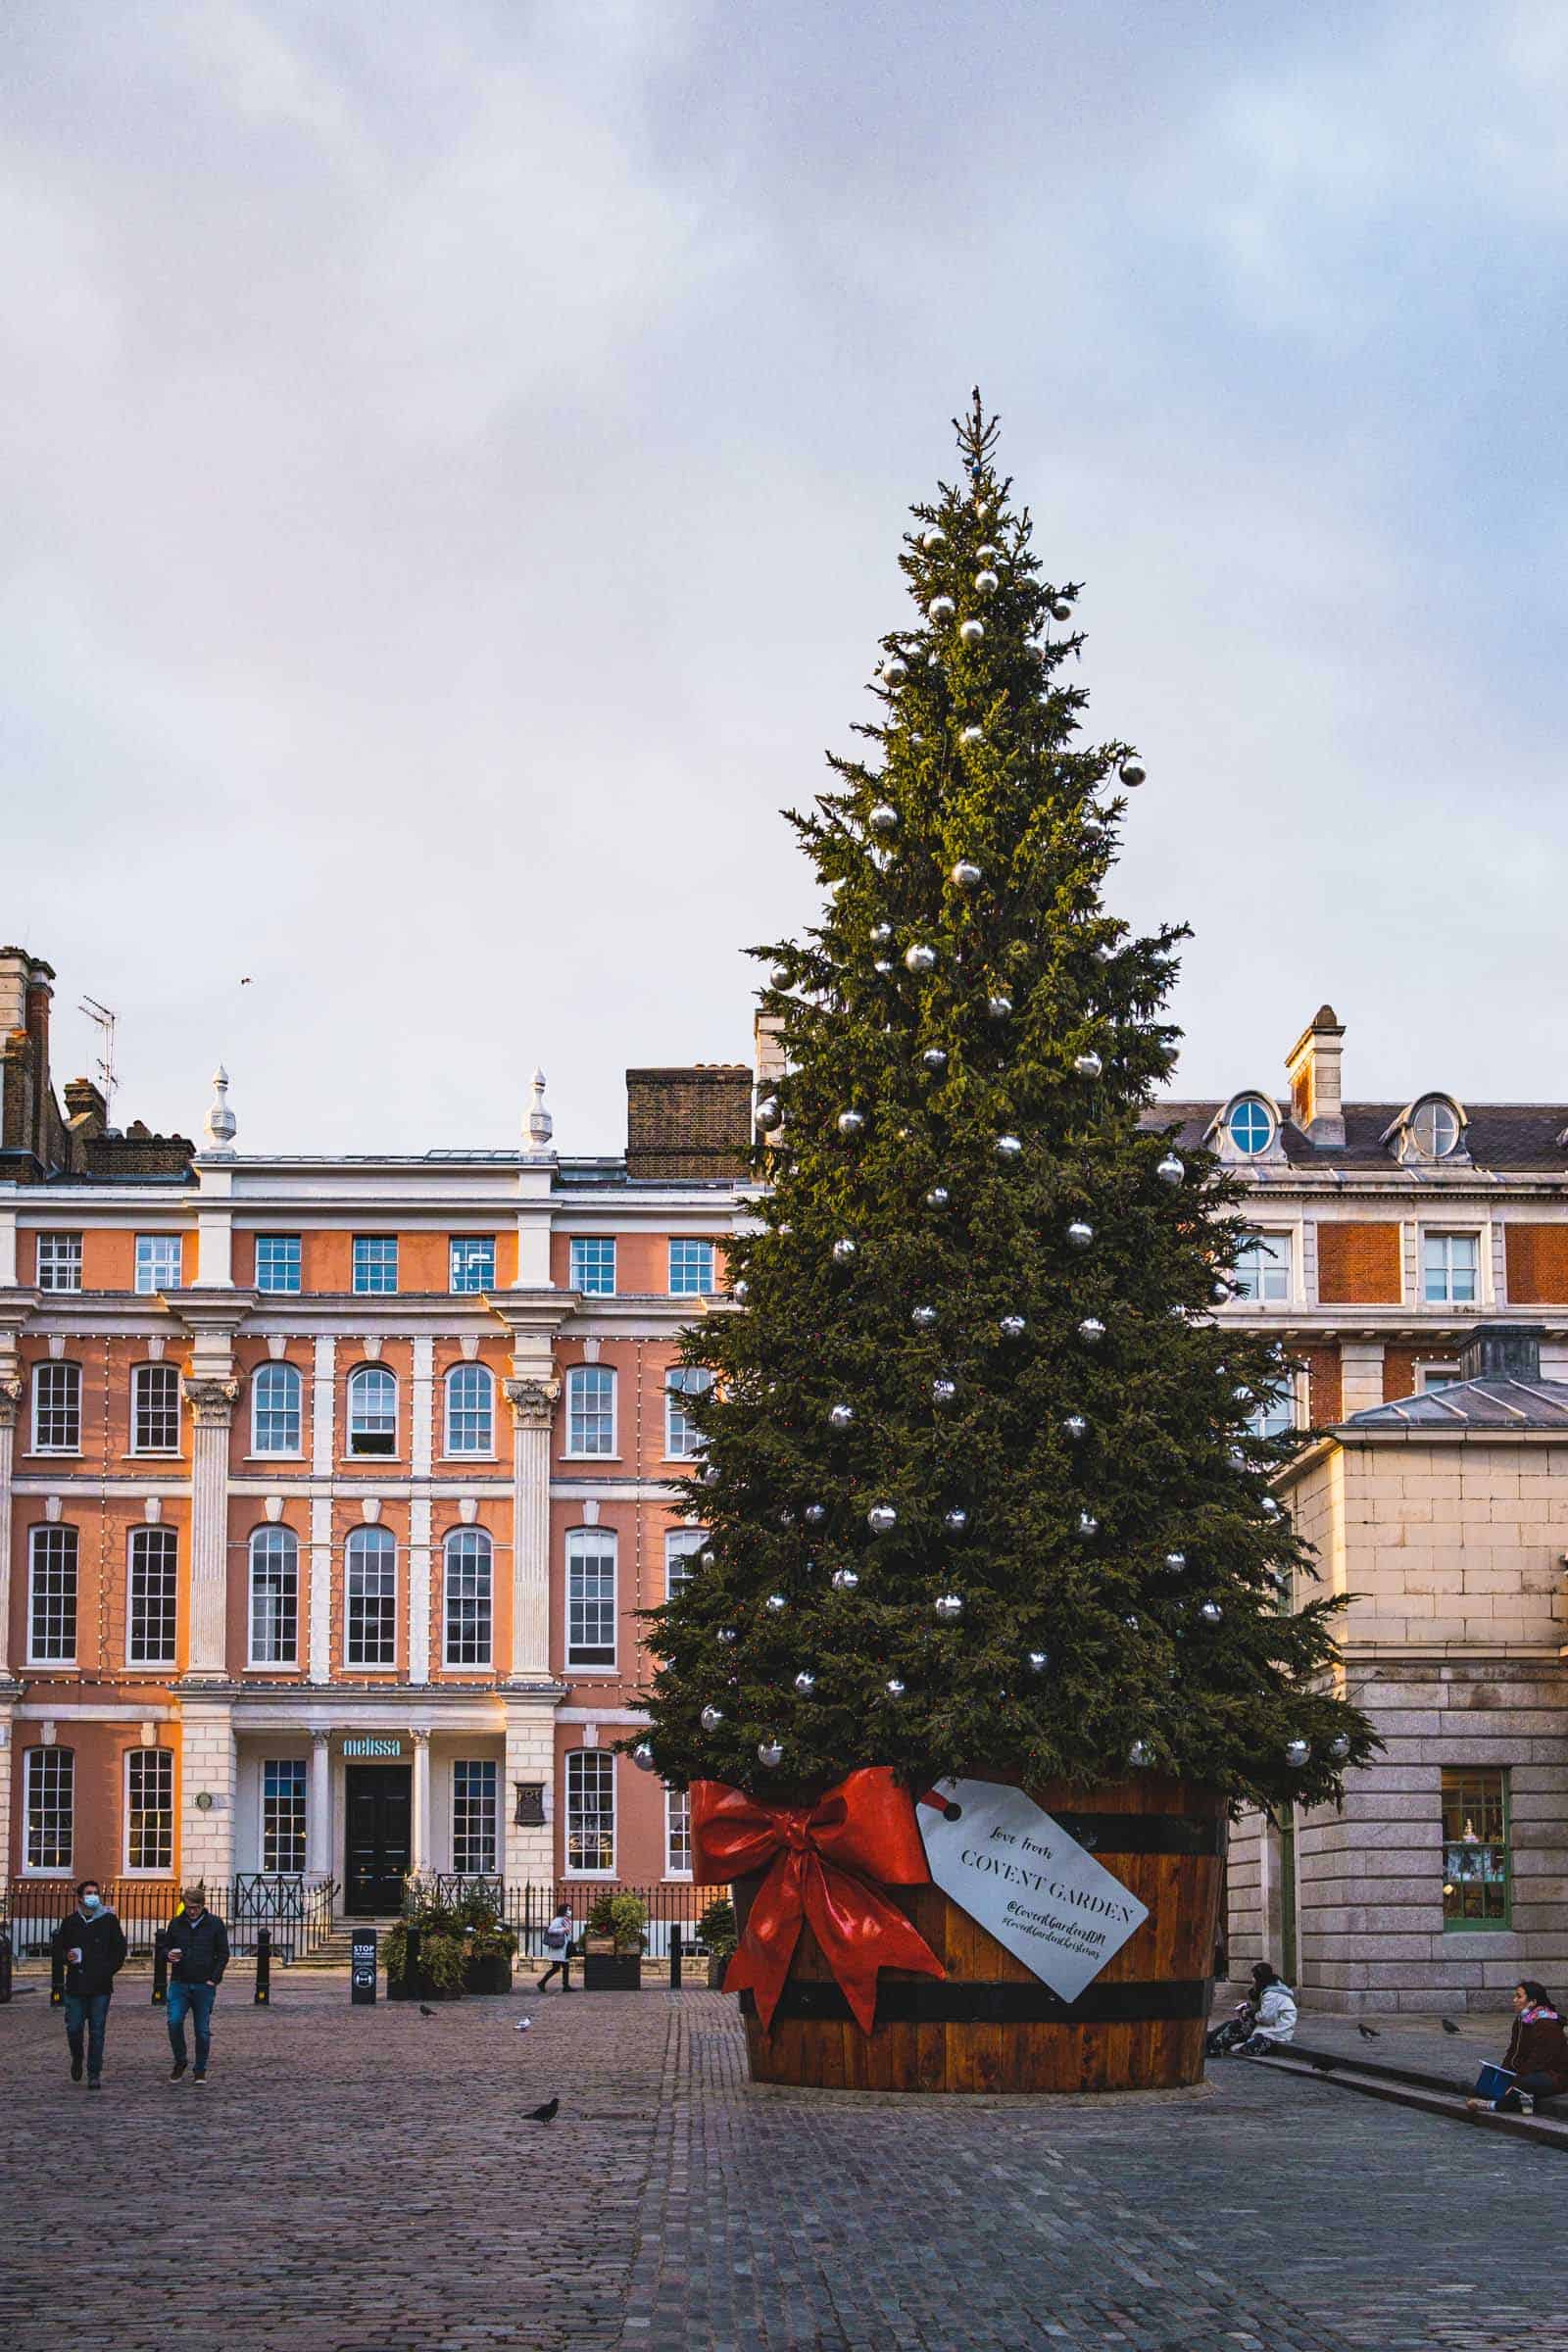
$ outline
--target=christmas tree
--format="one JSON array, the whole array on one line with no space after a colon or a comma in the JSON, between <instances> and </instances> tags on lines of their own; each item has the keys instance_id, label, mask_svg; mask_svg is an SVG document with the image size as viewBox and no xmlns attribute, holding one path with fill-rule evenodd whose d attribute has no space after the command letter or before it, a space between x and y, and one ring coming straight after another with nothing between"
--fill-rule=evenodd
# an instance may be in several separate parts
<instances>
[{"instance_id":1,"label":"christmas tree","mask_svg":"<svg viewBox=\"0 0 1568 2352\"><path fill-rule=\"evenodd\" d=\"M686 1505L708 1532L695 1575L652 1619L658 1664L636 1759L676 1785L707 1778L772 1799L812 1796L858 1765L889 1764L909 1787L975 1770L1092 1784L1154 1769L1264 1803L1328 1798L1372 1743L1364 1718L1332 1693L1332 1599L1287 1605L1313 1572L1267 1484L1293 1443L1251 1431L1287 1372L1271 1344L1215 1325L1239 1245L1238 1194L1206 1152L1179 1152L1156 1110L1178 1033L1160 1018L1185 928L1134 939L1101 898L1140 761L1127 743L1082 744L1075 584L1043 579L977 395L958 432L967 480L918 508L901 556L913 616L884 640L868 758L831 760L838 785L793 823L827 892L824 917L806 939L760 950L788 1072L759 1108L761 1229L731 1250L732 1299L684 1336L684 1361L713 1377L687 1404L706 1446Z\"/></svg>"}]
</instances>

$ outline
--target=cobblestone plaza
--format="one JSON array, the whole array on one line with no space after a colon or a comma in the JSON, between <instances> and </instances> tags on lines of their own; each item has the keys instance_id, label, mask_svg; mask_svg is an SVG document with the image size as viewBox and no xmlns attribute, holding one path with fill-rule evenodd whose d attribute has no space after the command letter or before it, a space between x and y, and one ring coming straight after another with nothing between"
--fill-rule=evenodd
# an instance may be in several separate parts
<instances>
[{"instance_id":1,"label":"cobblestone plaza","mask_svg":"<svg viewBox=\"0 0 1568 2352\"><path fill-rule=\"evenodd\" d=\"M1 2011L0 2337L9 2352L52 2352L91 2328L118 2352L154 2352L193 2328L233 2352L468 2352L469 2347L614 2347L616 2352L1016 2352L1043 2344L1135 2352L1568 2352L1560 2274L1557 2153L1227 2061L1197 2091L1112 2099L947 2099L798 2093L750 2085L735 2003L706 1991L464 2001L425 2020L412 2004L351 2010L342 1977L283 1978L270 2010L252 2008L239 1969L218 2003L212 2082L168 2083L168 2042L145 1978L124 1980L112 2011L105 2094L93 2100L68 2080L62 2023L35 1986ZM1477 2018L1447 2049L1461 2073L1494 2048L1494 2022ZM1384 2047L1429 2062L1420 2028L1388 2028ZM526 2108L559 2092L563 2111L547 2129L524 2121Z\"/></svg>"}]
</instances>

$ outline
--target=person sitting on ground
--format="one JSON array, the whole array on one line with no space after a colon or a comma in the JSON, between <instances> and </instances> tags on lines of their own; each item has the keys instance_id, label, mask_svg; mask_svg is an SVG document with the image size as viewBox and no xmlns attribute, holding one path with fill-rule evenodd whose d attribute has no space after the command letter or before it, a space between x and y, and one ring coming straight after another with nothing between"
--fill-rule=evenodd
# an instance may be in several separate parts
<instances>
[{"instance_id":1,"label":"person sitting on ground","mask_svg":"<svg viewBox=\"0 0 1568 2352\"><path fill-rule=\"evenodd\" d=\"M1514 2075L1514 2082L1494 2101L1473 2096L1467 2103L1472 2109L1494 2108L1500 2112L1533 2113L1538 2098L1552 2098L1568 2092L1568 2033L1544 1986L1539 1981L1525 1980L1516 1984L1513 1994L1514 2022L1502 2068Z\"/></svg>"},{"instance_id":2,"label":"person sitting on ground","mask_svg":"<svg viewBox=\"0 0 1568 2352\"><path fill-rule=\"evenodd\" d=\"M1252 2032L1236 2048L1232 2054L1257 2056L1293 2040L1298 2019L1297 2005L1291 1987L1267 1963L1257 1963L1252 1970L1255 2021Z\"/></svg>"},{"instance_id":3,"label":"person sitting on ground","mask_svg":"<svg viewBox=\"0 0 1568 2352\"><path fill-rule=\"evenodd\" d=\"M1277 1996L1270 2012L1280 2023L1272 2030L1275 2039L1288 2040L1294 2032L1297 2017L1290 1991L1267 1962L1258 1962L1251 1969L1251 1986L1249 1996L1236 2005L1232 2018L1209 2032L1204 2040L1207 2055L1233 2054L1253 2043L1263 2029L1262 2006L1266 1991L1277 1986L1284 2003ZM1289 2021L1283 2018L1283 2007L1289 2007Z\"/></svg>"}]
</instances>

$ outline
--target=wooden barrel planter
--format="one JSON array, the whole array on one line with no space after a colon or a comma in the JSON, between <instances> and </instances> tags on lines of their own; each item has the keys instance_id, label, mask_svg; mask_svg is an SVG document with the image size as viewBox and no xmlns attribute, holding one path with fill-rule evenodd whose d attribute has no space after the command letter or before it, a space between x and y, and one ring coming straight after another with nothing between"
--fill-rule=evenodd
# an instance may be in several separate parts
<instances>
[{"instance_id":1,"label":"wooden barrel planter","mask_svg":"<svg viewBox=\"0 0 1568 2352\"><path fill-rule=\"evenodd\" d=\"M763 2034L751 1991L742 1992L753 2081L801 2086L931 2092L1077 2092L1178 2087L1201 2080L1226 1837L1225 1801L1216 1791L1151 1776L1089 1790L1063 1783L1030 1784L1026 1792L1149 1908L1149 1917L1074 2003L1064 2002L934 1886L884 1888L946 1965L945 1981L890 1970L880 1975L874 2031L860 2032L809 1928L803 1930L771 2032ZM733 1900L743 1929L760 1879L736 1882Z\"/></svg>"}]
</instances>

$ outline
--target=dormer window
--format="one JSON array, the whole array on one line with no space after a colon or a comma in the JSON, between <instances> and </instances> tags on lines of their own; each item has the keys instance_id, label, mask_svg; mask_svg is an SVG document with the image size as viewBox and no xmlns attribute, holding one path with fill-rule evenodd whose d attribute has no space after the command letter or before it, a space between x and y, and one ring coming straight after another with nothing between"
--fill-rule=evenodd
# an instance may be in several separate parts
<instances>
[{"instance_id":1,"label":"dormer window","mask_svg":"<svg viewBox=\"0 0 1568 2352\"><path fill-rule=\"evenodd\" d=\"M1276 1123L1267 1104L1258 1096L1242 1096L1231 1105L1226 1118L1226 1130L1233 1148L1243 1156L1255 1158L1267 1151L1275 1137Z\"/></svg>"},{"instance_id":2,"label":"dormer window","mask_svg":"<svg viewBox=\"0 0 1568 2352\"><path fill-rule=\"evenodd\" d=\"M1410 1117L1409 1126L1411 1137L1416 1149L1424 1158L1445 1159L1458 1147L1462 1131L1461 1123L1452 1103L1446 1097L1430 1096L1416 1105Z\"/></svg>"}]
</instances>

